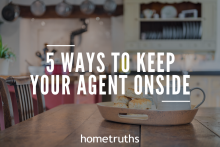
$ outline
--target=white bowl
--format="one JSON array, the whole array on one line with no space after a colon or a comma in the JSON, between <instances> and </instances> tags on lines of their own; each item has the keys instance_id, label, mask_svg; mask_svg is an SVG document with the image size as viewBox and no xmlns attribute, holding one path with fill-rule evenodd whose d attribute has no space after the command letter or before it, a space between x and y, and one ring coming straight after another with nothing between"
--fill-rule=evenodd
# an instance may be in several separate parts
<instances>
[{"instance_id":1,"label":"white bowl","mask_svg":"<svg viewBox=\"0 0 220 147\"><path fill-rule=\"evenodd\" d=\"M29 66L28 69L31 75L44 75L45 71L45 67L43 66Z\"/></svg>"}]
</instances>

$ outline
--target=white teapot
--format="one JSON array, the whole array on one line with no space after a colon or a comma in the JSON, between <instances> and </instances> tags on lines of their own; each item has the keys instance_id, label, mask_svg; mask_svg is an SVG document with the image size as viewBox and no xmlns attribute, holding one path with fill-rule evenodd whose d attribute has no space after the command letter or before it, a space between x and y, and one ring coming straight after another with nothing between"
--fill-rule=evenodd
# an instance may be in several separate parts
<instances>
[{"instance_id":1,"label":"white teapot","mask_svg":"<svg viewBox=\"0 0 220 147\"><path fill-rule=\"evenodd\" d=\"M180 93L176 95L173 95L172 92L172 81L169 88L168 86L170 92L168 93L170 94L166 94L167 87L164 87L164 93L161 95L159 95L157 94L155 88L154 90L153 97L153 101L157 108L157 110L167 111L182 110L190 110L191 108L191 106L190 95L183 95L183 87L180 88ZM204 96L202 102L198 104L195 108L198 108L205 100L205 92L200 88L196 87L191 89L188 87L187 86L186 90L191 92L196 89L197 89L201 90Z\"/></svg>"}]
</instances>

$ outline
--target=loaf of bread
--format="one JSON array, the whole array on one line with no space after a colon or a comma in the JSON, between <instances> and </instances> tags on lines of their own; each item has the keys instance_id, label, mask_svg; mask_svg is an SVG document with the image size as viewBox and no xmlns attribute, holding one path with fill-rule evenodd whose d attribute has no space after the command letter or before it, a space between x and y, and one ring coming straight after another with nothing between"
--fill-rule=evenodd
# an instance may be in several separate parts
<instances>
[{"instance_id":1,"label":"loaf of bread","mask_svg":"<svg viewBox=\"0 0 220 147\"><path fill-rule=\"evenodd\" d=\"M118 96L114 101L114 103L126 103L124 104L128 105L128 103L131 99L125 96Z\"/></svg>"},{"instance_id":2,"label":"loaf of bread","mask_svg":"<svg viewBox=\"0 0 220 147\"><path fill-rule=\"evenodd\" d=\"M112 106L115 107L124 108L128 108L128 106L124 103L116 103Z\"/></svg>"},{"instance_id":3,"label":"loaf of bread","mask_svg":"<svg viewBox=\"0 0 220 147\"><path fill-rule=\"evenodd\" d=\"M128 106L130 107L128 108L135 109L143 109L141 110L151 109L152 105L152 104L151 100L147 99L143 99L145 98L141 99L134 99L130 101Z\"/></svg>"},{"instance_id":4,"label":"loaf of bread","mask_svg":"<svg viewBox=\"0 0 220 147\"><path fill-rule=\"evenodd\" d=\"M139 94L141 95L136 95L133 88L128 88L127 90L126 88L125 96L131 98L132 99L136 98L141 99L143 99L143 93Z\"/></svg>"}]
</instances>

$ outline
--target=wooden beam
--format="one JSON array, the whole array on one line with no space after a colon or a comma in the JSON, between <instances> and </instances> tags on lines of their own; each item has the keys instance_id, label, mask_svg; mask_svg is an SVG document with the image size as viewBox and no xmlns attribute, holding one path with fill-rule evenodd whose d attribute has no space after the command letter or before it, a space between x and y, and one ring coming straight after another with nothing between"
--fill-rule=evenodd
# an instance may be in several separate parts
<instances>
[{"instance_id":1,"label":"wooden beam","mask_svg":"<svg viewBox=\"0 0 220 147\"><path fill-rule=\"evenodd\" d=\"M60 16L56 13L55 9L56 5L46 6L46 12L41 16L37 16L33 15L30 9L30 6L25 6L19 5L20 9L20 17L27 18L33 18L37 19L37 18L41 19L56 18L96 18L94 17L108 18L114 16L118 16L123 15L123 5L117 5L117 7L114 13L113 14L109 14L104 10L103 5L96 5L95 11L91 14L89 15L85 14L80 11L80 6L78 5L73 5L73 10L71 14L69 16L65 17Z\"/></svg>"}]
</instances>

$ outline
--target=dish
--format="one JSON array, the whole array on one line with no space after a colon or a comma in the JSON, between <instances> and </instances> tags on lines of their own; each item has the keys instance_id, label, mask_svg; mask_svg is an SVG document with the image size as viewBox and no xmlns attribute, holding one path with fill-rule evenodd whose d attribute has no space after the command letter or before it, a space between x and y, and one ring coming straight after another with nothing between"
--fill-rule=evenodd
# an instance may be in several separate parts
<instances>
[{"instance_id":1,"label":"dish","mask_svg":"<svg viewBox=\"0 0 220 147\"><path fill-rule=\"evenodd\" d=\"M100 102L102 103L97 103L97 106L103 118L107 120L116 122L132 124L147 125L178 125L187 124L191 122L195 116L198 110L198 108L189 110L185 110L167 111L149 110L133 109L123 108L111 107L115 104L112 102ZM124 115L126 114L137 114L135 115Z\"/></svg>"},{"instance_id":2,"label":"dish","mask_svg":"<svg viewBox=\"0 0 220 147\"><path fill-rule=\"evenodd\" d=\"M45 67L41 66L29 66L28 69L31 75L43 75L44 73Z\"/></svg>"},{"instance_id":3,"label":"dish","mask_svg":"<svg viewBox=\"0 0 220 147\"><path fill-rule=\"evenodd\" d=\"M177 11L175 7L170 5L166 6L164 6L161 10L161 16L164 16L164 18L175 18L177 15Z\"/></svg>"}]
</instances>

